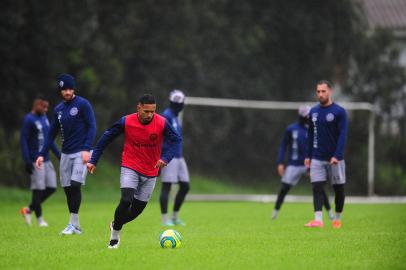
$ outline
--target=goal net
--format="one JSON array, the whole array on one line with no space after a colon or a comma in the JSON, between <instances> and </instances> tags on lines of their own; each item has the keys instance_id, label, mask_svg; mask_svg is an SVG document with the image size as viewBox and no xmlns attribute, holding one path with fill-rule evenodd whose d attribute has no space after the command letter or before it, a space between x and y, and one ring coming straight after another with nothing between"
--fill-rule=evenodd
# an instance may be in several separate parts
<instances>
[{"instance_id":1,"label":"goal net","mask_svg":"<svg viewBox=\"0 0 406 270\"><path fill-rule=\"evenodd\" d=\"M280 179L276 171L276 161L280 141L287 126L298 119L297 109L302 105L314 106L316 103L300 102L265 101L193 97L187 97L184 112L182 116L184 135L184 151L193 177L202 180L198 183L203 186L206 180L208 186L212 183L213 189L207 188L208 193L224 193L224 187L238 194L274 194L278 192ZM346 188L348 193L352 195L367 195L372 196L374 192L374 123L375 119L373 104L361 102L337 102L348 111L350 125L345 155L348 181ZM309 194L310 190L307 179L302 179L295 190L297 194Z\"/></svg>"}]
</instances>

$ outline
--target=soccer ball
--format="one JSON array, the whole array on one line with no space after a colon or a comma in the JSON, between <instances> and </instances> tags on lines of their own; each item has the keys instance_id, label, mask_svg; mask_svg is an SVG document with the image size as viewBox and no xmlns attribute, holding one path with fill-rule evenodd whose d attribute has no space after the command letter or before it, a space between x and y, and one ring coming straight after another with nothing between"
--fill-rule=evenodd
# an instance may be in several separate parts
<instances>
[{"instance_id":1,"label":"soccer ball","mask_svg":"<svg viewBox=\"0 0 406 270\"><path fill-rule=\"evenodd\" d=\"M160 238L160 244L162 248L170 248L174 249L175 248L179 248L181 245L182 238L178 232L172 229L168 229L161 233Z\"/></svg>"}]
</instances>

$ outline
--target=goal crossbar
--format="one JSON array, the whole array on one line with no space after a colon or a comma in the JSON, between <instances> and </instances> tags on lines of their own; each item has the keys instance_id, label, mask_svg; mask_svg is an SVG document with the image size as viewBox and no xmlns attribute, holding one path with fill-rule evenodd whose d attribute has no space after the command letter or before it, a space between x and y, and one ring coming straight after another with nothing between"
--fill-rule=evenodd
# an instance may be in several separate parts
<instances>
[{"instance_id":1,"label":"goal crossbar","mask_svg":"<svg viewBox=\"0 0 406 270\"><path fill-rule=\"evenodd\" d=\"M314 106L315 102L297 102L275 101L244 100L238 99L217 98L197 97L190 97L188 96L185 101L185 105L190 106L205 106L229 108L261 109L268 110L297 110L302 105ZM375 110L373 104L365 102L340 102L341 106L348 110L352 110L365 111L369 112L368 133L368 196L373 196L374 194L375 161Z\"/></svg>"}]
</instances>

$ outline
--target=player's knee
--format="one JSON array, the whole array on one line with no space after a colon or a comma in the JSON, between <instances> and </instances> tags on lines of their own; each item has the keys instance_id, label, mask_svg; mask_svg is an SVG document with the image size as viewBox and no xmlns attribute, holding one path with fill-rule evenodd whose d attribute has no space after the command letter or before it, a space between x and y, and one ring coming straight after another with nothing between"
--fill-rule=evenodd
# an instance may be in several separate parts
<instances>
[{"instance_id":1,"label":"player's knee","mask_svg":"<svg viewBox=\"0 0 406 270\"><path fill-rule=\"evenodd\" d=\"M50 195L56 192L56 188L52 188L48 187L46 189L46 193Z\"/></svg>"},{"instance_id":2,"label":"player's knee","mask_svg":"<svg viewBox=\"0 0 406 270\"><path fill-rule=\"evenodd\" d=\"M179 187L179 191L185 194L188 193L189 189L190 191L190 186L188 182L180 182L179 185L180 185Z\"/></svg>"},{"instance_id":3,"label":"player's knee","mask_svg":"<svg viewBox=\"0 0 406 270\"><path fill-rule=\"evenodd\" d=\"M171 183L162 183L161 192L161 194L169 194L171 187Z\"/></svg>"},{"instance_id":4,"label":"player's knee","mask_svg":"<svg viewBox=\"0 0 406 270\"><path fill-rule=\"evenodd\" d=\"M286 193L290 190L292 186L290 184L282 183L282 192Z\"/></svg>"},{"instance_id":5,"label":"player's knee","mask_svg":"<svg viewBox=\"0 0 406 270\"><path fill-rule=\"evenodd\" d=\"M148 202L135 199L134 199L132 207L133 210L134 208L137 212L141 213L145 208Z\"/></svg>"},{"instance_id":6,"label":"player's knee","mask_svg":"<svg viewBox=\"0 0 406 270\"><path fill-rule=\"evenodd\" d=\"M160 201L165 200L163 201L168 200L169 196L169 192L162 190L160 196L160 200L162 200Z\"/></svg>"},{"instance_id":7,"label":"player's knee","mask_svg":"<svg viewBox=\"0 0 406 270\"><path fill-rule=\"evenodd\" d=\"M344 185L342 184L335 184L337 185L333 185L334 190L336 195L340 196L344 196Z\"/></svg>"},{"instance_id":8,"label":"player's knee","mask_svg":"<svg viewBox=\"0 0 406 270\"><path fill-rule=\"evenodd\" d=\"M128 188L123 188L121 194L120 205L127 207L129 207L133 201L134 199L134 194L135 190Z\"/></svg>"},{"instance_id":9,"label":"player's knee","mask_svg":"<svg viewBox=\"0 0 406 270\"><path fill-rule=\"evenodd\" d=\"M82 185L82 183L75 181L72 180L71 183L71 189L74 190L78 190L79 188L79 191Z\"/></svg>"},{"instance_id":10,"label":"player's knee","mask_svg":"<svg viewBox=\"0 0 406 270\"><path fill-rule=\"evenodd\" d=\"M322 194L323 192L323 187L324 183L322 182L316 182L312 183L312 185L313 193L318 194Z\"/></svg>"}]
</instances>

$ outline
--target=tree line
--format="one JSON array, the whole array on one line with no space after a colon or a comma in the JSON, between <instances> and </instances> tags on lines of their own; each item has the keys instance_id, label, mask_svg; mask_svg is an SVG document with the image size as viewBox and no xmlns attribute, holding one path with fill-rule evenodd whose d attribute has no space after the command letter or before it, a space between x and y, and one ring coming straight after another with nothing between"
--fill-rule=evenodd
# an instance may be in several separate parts
<instances>
[{"instance_id":1,"label":"tree line","mask_svg":"<svg viewBox=\"0 0 406 270\"><path fill-rule=\"evenodd\" d=\"M91 101L95 109L99 134L123 114L134 111L137 96L145 92L156 94L161 110L166 104L168 92L173 88L184 89L187 95L196 96L289 101L314 100L313 89L316 81L323 78L339 83L341 95L355 101L370 101L379 107L377 131L386 123L395 122L399 128L397 135L380 133L378 140L386 142L384 147L379 145L377 154L379 189L386 193L406 192L406 173L400 161L406 157L405 146L406 125L405 116L396 113L399 106L404 109L406 97L402 90L405 84L405 69L398 64L398 55L393 36L386 30L369 31L363 12L357 1L303 1L219 0L197 1L177 0L166 3L162 1L106 1L86 0L60 1L4 0L0 5L0 76L1 80L0 179L1 184L21 186L25 183L18 143L19 130L23 116L30 110L32 99L39 94L46 96L54 106L60 99L55 80L58 74L64 72L73 74L77 79L78 93ZM274 171L276 155L275 149L285 126L297 116L290 113L257 113L245 110L185 108L185 153L191 164L191 170L203 174L221 175L243 183L250 181L252 171L258 172L255 181L277 176ZM350 188L356 193L362 193L364 189L366 158L366 145L359 143L365 140L365 116L354 114L350 132L349 146L356 155L348 155L349 161L363 169L353 171L351 177L358 180ZM120 149L120 144L114 144L109 153L116 163Z\"/></svg>"}]
</instances>

